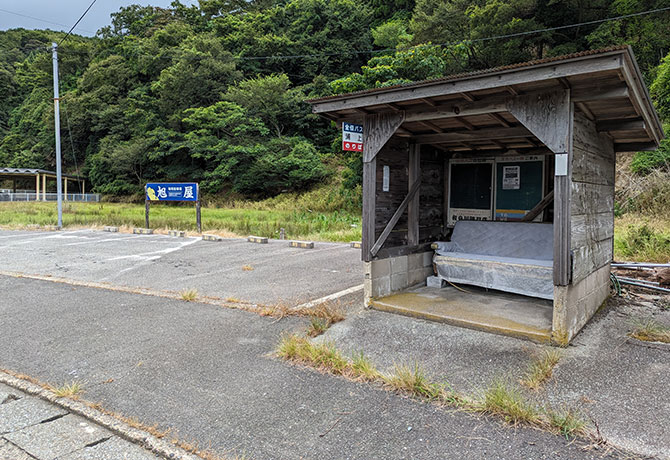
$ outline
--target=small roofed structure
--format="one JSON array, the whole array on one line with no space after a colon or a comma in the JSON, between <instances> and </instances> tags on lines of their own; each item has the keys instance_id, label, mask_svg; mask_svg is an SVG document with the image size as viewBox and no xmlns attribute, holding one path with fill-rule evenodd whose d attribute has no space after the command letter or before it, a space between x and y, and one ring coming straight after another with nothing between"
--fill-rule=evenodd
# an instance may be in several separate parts
<instances>
[{"instance_id":1,"label":"small roofed structure","mask_svg":"<svg viewBox=\"0 0 670 460\"><path fill-rule=\"evenodd\" d=\"M381 309L567 345L608 297L614 233L614 184L616 153L656 149L664 134L630 47L613 47L420 82L310 100L313 112L338 122L363 124L363 212L362 257L366 264L365 292L368 305ZM419 287L429 280L434 287Z\"/></svg>"},{"instance_id":2,"label":"small roofed structure","mask_svg":"<svg viewBox=\"0 0 670 460\"><path fill-rule=\"evenodd\" d=\"M12 193L17 194L17 185L18 181L31 182L34 180L35 194L35 201L47 201L47 179L57 180L57 172L31 168L0 168L0 183L7 180L12 181ZM73 175L62 174L64 185L63 191L65 200L68 200L68 181L74 181L78 186L80 194L85 194L85 180Z\"/></svg>"}]
</instances>

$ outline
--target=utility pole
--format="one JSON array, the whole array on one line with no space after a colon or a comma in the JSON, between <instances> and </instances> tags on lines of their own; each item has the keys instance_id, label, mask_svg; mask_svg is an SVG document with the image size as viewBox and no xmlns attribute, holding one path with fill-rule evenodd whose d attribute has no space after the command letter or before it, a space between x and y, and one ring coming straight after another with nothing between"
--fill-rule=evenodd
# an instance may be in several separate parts
<instances>
[{"instance_id":1,"label":"utility pole","mask_svg":"<svg viewBox=\"0 0 670 460\"><path fill-rule=\"evenodd\" d=\"M53 77L54 91L54 112L55 134L56 164L57 186L58 229L62 228L62 184L61 161L60 119L59 108L59 89L58 68L57 43L52 42Z\"/></svg>"}]
</instances>

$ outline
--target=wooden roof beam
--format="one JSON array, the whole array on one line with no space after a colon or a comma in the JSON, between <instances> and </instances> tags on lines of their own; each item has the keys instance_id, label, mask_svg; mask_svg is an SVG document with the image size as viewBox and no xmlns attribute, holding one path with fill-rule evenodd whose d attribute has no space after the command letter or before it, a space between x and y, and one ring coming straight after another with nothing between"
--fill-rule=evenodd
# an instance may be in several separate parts
<instances>
[{"instance_id":1,"label":"wooden roof beam","mask_svg":"<svg viewBox=\"0 0 670 460\"><path fill-rule=\"evenodd\" d=\"M508 128L512 125L500 115L497 113L490 113L487 115L493 119L503 126Z\"/></svg>"},{"instance_id":2,"label":"wooden roof beam","mask_svg":"<svg viewBox=\"0 0 670 460\"><path fill-rule=\"evenodd\" d=\"M614 149L616 153L623 152L651 151L658 149L655 142L634 142L630 143L614 143Z\"/></svg>"},{"instance_id":3,"label":"wooden roof beam","mask_svg":"<svg viewBox=\"0 0 670 460\"><path fill-rule=\"evenodd\" d=\"M506 86L505 89L507 92L514 96L516 96L520 94L518 90L512 86L510 85L511 86Z\"/></svg>"},{"instance_id":4,"label":"wooden roof beam","mask_svg":"<svg viewBox=\"0 0 670 460\"><path fill-rule=\"evenodd\" d=\"M606 120L596 123L596 127L598 132L611 132L624 131L645 130L645 123L643 119L630 119L628 120Z\"/></svg>"},{"instance_id":5,"label":"wooden roof beam","mask_svg":"<svg viewBox=\"0 0 670 460\"><path fill-rule=\"evenodd\" d=\"M448 132L432 134L416 135L412 138L415 142L425 144L451 142L486 141L499 139L518 138L524 138L534 136L524 127L515 127L506 129L495 128L491 129L482 129L474 131L454 132Z\"/></svg>"},{"instance_id":6,"label":"wooden roof beam","mask_svg":"<svg viewBox=\"0 0 670 460\"><path fill-rule=\"evenodd\" d=\"M428 121L422 121L418 123L437 133L439 133L446 132L443 129L432 123Z\"/></svg>"},{"instance_id":7,"label":"wooden roof beam","mask_svg":"<svg viewBox=\"0 0 670 460\"><path fill-rule=\"evenodd\" d=\"M467 129L472 131L477 129L469 122L460 117L455 117L454 120L456 121Z\"/></svg>"},{"instance_id":8,"label":"wooden roof beam","mask_svg":"<svg viewBox=\"0 0 670 460\"><path fill-rule=\"evenodd\" d=\"M476 100L476 98L468 93L466 92L462 92L458 94L464 99L469 102L475 102Z\"/></svg>"},{"instance_id":9,"label":"wooden roof beam","mask_svg":"<svg viewBox=\"0 0 670 460\"><path fill-rule=\"evenodd\" d=\"M584 102L578 102L574 104L585 114L585 115L589 120L594 121L596 118L594 114L593 113Z\"/></svg>"}]
</instances>

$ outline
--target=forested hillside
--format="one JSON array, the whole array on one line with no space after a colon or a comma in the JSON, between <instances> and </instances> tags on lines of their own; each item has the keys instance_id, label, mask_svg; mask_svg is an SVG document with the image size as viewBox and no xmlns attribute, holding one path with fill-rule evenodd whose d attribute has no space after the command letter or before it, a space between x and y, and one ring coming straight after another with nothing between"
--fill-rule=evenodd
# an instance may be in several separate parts
<instances>
[{"instance_id":1,"label":"forested hillside","mask_svg":"<svg viewBox=\"0 0 670 460\"><path fill-rule=\"evenodd\" d=\"M198 7L187 7L175 1L170 9L134 6L121 9L94 38L71 36L59 47L64 170L88 177L96 192L113 195L136 195L147 180L197 180L208 195L234 193L252 197L271 196L286 190L304 190L340 172L333 165L346 164L344 186L353 187L359 179L357 155L348 157L339 150L339 134L334 125L309 113L307 98L436 77L622 43L632 45L663 120L670 122L670 10L634 16L630 14L668 7L667 0L472 0L358 0L200 0ZM63 33L17 29L0 33L0 166L54 168L54 144L50 42L62 39ZM656 154L641 153L632 161L633 172L641 176L669 167L670 149L666 143ZM624 15L623 19L602 21Z\"/></svg>"}]
</instances>

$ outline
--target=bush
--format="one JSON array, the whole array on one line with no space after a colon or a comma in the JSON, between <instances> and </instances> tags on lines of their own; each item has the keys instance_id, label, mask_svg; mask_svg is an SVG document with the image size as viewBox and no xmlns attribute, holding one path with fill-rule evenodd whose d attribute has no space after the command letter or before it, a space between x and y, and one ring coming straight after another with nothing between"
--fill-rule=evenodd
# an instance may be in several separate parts
<instances>
[{"instance_id":1,"label":"bush","mask_svg":"<svg viewBox=\"0 0 670 460\"><path fill-rule=\"evenodd\" d=\"M262 196L273 196L285 191L295 191L304 190L326 177L326 170L315 148L310 142L299 137L273 139L260 149L254 161L247 167L241 163L237 173L232 178L234 190L247 195Z\"/></svg>"},{"instance_id":2,"label":"bush","mask_svg":"<svg viewBox=\"0 0 670 460\"><path fill-rule=\"evenodd\" d=\"M631 170L638 175L647 175L656 170L670 170L670 146L665 142L663 142L660 148L654 151L645 151L637 152L634 156L631 165Z\"/></svg>"},{"instance_id":3,"label":"bush","mask_svg":"<svg viewBox=\"0 0 670 460\"><path fill-rule=\"evenodd\" d=\"M614 245L616 258L644 262L656 262L665 263L670 261L670 232L663 229L664 223L655 226L648 222L633 222L616 230Z\"/></svg>"}]
</instances>

